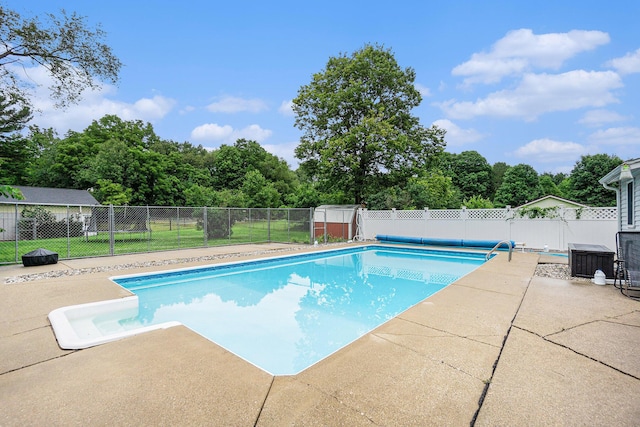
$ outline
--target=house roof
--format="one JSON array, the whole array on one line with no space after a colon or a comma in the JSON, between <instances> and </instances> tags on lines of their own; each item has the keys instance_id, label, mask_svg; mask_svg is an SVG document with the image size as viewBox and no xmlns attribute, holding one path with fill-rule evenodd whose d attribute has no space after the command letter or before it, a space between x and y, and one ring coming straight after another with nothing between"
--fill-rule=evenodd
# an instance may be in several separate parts
<instances>
[{"instance_id":1,"label":"house roof","mask_svg":"<svg viewBox=\"0 0 640 427\"><path fill-rule=\"evenodd\" d=\"M553 195L548 195L517 207L520 208L527 207L539 204L543 202L551 201L556 203L558 206L573 207L579 208L584 207L589 207L583 204L566 199L561 198Z\"/></svg>"},{"instance_id":2,"label":"house roof","mask_svg":"<svg viewBox=\"0 0 640 427\"><path fill-rule=\"evenodd\" d=\"M638 171L640 171L640 157L635 159L631 159L624 162L620 165L615 168L605 176L599 180L599 183L604 185L609 184L615 183L620 181L620 176L622 165L626 164L629 165L631 171L634 176L638 175Z\"/></svg>"},{"instance_id":3,"label":"house roof","mask_svg":"<svg viewBox=\"0 0 640 427\"><path fill-rule=\"evenodd\" d=\"M84 190L56 188L35 187L23 186L11 186L20 190L24 197L23 200L14 199L9 197L0 196L0 203L23 204L52 204L75 205L99 205L99 203L88 191Z\"/></svg>"}]
</instances>

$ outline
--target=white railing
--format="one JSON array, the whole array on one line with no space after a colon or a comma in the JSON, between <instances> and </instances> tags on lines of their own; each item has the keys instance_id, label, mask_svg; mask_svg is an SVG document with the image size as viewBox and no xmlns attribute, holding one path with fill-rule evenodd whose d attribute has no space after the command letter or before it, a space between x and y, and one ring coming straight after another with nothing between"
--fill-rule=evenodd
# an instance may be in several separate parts
<instances>
[{"instance_id":1,"label":"white railing","mask_svg":"<svg viewBox=\"0 0 640 427\"><path fill-rule=\"evenodd\" d=\"M615 250L615 235L618 230L617 217L617 207L605 208L559 208L546 214L544 218L532 218L517 209L469 209L447 210L374 210L360 209L358 234L365 240L373 240L377 234L471 240L497 240L506 239L514 241L520 246L533 249L567 250L568 243L601 244Z\"/></svg>"}]
</instances>

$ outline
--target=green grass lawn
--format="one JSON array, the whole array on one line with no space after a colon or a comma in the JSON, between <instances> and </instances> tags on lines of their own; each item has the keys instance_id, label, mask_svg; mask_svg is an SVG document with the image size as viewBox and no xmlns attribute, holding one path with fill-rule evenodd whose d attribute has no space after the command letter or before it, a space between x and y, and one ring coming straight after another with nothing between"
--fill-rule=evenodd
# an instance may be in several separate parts
<instances>
[{"instance_id":1,"label":"green grass lawn","mask_svg":"<svg viewBox=\"0 0 640 427\"><path fill-rule=\"evenodd\" d=\"M294 230L290 222L283 221L272 221L269 228L266 221L238 222L234 224L230 237L205 240L203 230L198 230L195 223L187 223L178 227L168 222L154 222L150 224L151 232L116 233L113 248L114 254L134 253L224 245L248 243L273 242L309 244L310 240L309 230L300 225ZM107 231L91 236L29 240L20 240L16 251L16 241L0 241L0 264L21 262L21 256L35 249L44 248L58 253L60 259L111 255L109 237Z\"/></svg>"}]
</instances>

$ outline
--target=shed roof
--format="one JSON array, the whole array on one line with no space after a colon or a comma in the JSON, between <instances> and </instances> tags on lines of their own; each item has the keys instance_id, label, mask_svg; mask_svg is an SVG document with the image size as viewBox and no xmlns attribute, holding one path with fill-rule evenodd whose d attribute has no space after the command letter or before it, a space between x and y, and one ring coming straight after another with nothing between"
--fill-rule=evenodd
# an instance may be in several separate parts
<instances>
[{"instance_id":1,"label":"shed roof","mask_svg":"<svg viewBox=\"0 0 640 427\"><path fill-rule=\"evenodd\" d=\"M316 208L317 209L323 209L332 210L332 209L336 210L355 209L361 207L361 205L321 205Z\"/></svg>"},{"instance_id":2,"label":"shed roof","mask_svg":"<svg viewBox=\"0 0 640 427\"><path fill-rule=\"evenodd\" d=\"M33 187L27 186L11 186L20 190L24 197L23 201L4 196L0 196L0 203L23 204L48 204L81 205L99 205L99 202L86 190L69 189L59 188Z\"/></svg>"},{"instance_id":3,"label":"shed roof","mask_svg":"<svg viewBox=\"0 0 640 427\"><path fill-rule=\"evenodd\" d=\"M524 204L517 207L519 208L528 207L545 204L549 204L549 202L554 205L572 208L577 208L588 207L586 205L566 199L561 198L553 195L548 195L543 197Z\"/></svg>"}]
</instances>

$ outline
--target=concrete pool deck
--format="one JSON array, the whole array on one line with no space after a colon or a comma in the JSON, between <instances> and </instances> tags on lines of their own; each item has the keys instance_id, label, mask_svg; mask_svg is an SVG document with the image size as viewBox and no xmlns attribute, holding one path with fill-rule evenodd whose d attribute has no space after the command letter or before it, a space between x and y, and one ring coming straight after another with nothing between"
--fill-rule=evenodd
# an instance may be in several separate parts
<instances>
[{"instance_id":1,"label":"concrete pool deck","mask_svg":"<svg viewBox=\"0 0 640 427\"><path fill-rule=\"evenodd\" d=\"M64 306L129 295L107 279L112 276L268 256L270 251L294 253L291 245L268 244L235 246L61 261L54 265L25 268L21 266L0 266L0 425L211 425L256 426L311 425L335 426L418 425L511 425L638 425L640 418L640 302L622 296L613 286L599 286L583 281L534 277L535 267L544 255L514 252L511 263L504 252L472 273L296 376L273 377L182 326L151 332L83 350L60 350L47 318L49 311ZM53 277L7 284L7 278L46 273ZM566 258L548 256L546 262L566 262ZM162 260L182 260L173 265L160 265ZM205 256L223 257L215 260L200 260Z\"/></svg>"}]
</instances>

